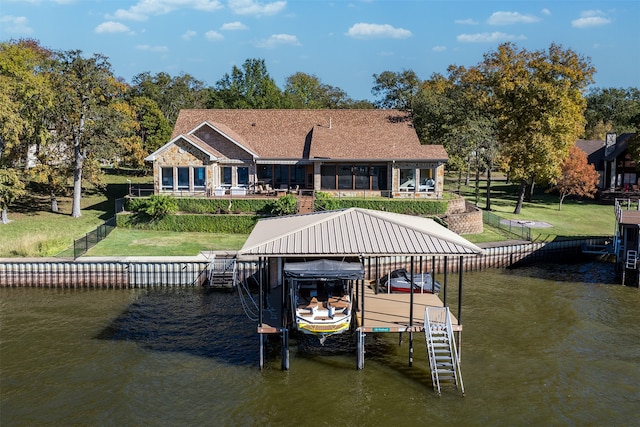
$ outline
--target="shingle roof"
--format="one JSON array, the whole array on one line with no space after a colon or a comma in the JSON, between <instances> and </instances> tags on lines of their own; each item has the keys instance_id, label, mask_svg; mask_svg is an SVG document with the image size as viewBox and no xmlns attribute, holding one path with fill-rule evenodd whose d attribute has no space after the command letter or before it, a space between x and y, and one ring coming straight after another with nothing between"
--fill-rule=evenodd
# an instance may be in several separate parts
<instances>
[{"instance_id":1,"label":"shingle roof","mask_svg":"<svg viewBox=\"0 0 640 427\"><path fill-rule=\"evenodd\" d=\"M265 219L260 220L239 252L239 256L327 256L392 255L476 255L482 253L482 249L430 219L400 214L356 208Z\"/></svg>"},{"instance_id":2,"label":"shingle roof","mask_svg":"<svg viewBox=\"0 0 640 427\"><path fill-rule=\"evenodd\" d=\"M596 168L600 167L600 162L603 160L605 151L605 140L578 140L575 145L584 152L587 156L588 163L593 164Z\"/></svg>"},{"instance_id":3,"label":"shingle roof","mask_svg":"<svg viewBox=\"0 0 640 427\"><path fill-rule=\"evenodd\" d=\"M447 160L448 156L442 145L421 145L407 112L392 110L245 110L208 109L206 110L181 110L174 127L172 139L181 134L188 134L204 122L208 122L230 136L264 159L303 159L310 158L388 160Z\"/></svg>"},{"instance_id":4,"label":"shingle roof","mask_svg":"<svg viewBox=\"0 0 640 427\"><path fill-rule=\"evenodd\" d=\"M577 147L584 151L588 156L597 151L605 147L605 140L578 140L576 143Z\"/></svg>"}]
</instances>

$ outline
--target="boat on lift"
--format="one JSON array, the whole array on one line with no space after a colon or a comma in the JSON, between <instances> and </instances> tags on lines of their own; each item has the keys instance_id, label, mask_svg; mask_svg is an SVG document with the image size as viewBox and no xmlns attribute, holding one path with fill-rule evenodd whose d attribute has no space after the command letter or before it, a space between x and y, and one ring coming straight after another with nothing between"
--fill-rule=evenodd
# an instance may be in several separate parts
<instances>
[{"instance_id":1,"label":"boat on lift","mask_svg":"<svg viewBox=\"0 0 640 427\"><path fill-rule=\"evenodd\" d=\"M289 293L291 297L292 315L296 329L304 333L318 336L322 344L328 336L342 333L349 330L352 317L352 294L355 281L364 278L364 266L359 262L352 262L323 259L304 262L286 262L284 268L284 274L289 284Z\"/></svg>"},{"instance_id":2,"label":"boat on lift","mask_svg":"<svg viewBox=\"0 0 640 427\"><path fill-rule=\"evenodd\" d=\"M411 288L410 285L412 282L410 273L406 269L403 268L395 270L380 278L380 291L393 293L404 292L409 293ZM419 273L413 275L413 293L438 293L441 287L440 282L434 281L430 273Z\"/></svg>"}]
</instances>

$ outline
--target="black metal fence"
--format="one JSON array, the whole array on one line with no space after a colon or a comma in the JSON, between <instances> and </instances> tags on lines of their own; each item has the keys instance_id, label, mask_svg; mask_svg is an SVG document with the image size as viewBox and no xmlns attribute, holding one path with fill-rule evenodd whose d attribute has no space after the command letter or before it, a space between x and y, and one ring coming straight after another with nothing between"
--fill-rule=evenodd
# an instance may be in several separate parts
<instances>
[{"instance_id":1,"label":"black metal fence","mask_svg":"<svg viewBox=\"0 0 640 427\"><path fill-rule=\"evenodd\" d=\"M483 210L483 222L493 227L501 230L509 235L522 240L531 241L531 228L524 222L520 223L516 221L505 219L489 211Z\"/></svg>"},{"instance_id":2,"label":"black metal fence","mask_svg":"<svg viewBox=\"0 0 640 427\"><path fill-rule=\"evenodd\" d=\"M109 234L116 226L116 217L114 216L92 231L85 234L85 236L79 239L74 240L74 259L80 257L102 240L106 238Z\"/></svg>"}]
</instances>

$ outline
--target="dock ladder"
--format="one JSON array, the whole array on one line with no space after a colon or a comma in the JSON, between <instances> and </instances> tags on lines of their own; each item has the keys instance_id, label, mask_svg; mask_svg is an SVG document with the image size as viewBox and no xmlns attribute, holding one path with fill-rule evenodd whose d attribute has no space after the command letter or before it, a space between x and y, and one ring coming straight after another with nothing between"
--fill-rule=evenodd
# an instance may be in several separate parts
<instances>
[{"instance_id":1,"label":"dock ladder","mask_svg":"<svg viewBox=\"0 0 640 427\"><path fill-rule=\"evenodd\" d=\"M433 386L438 393L441 394L441 383L446 383L451 384L460 389L464 396L464 387L461 374L459 353L457 351L451 320L450 312L448 307L434 307L430 306L425 309L425 326L426 344L428 353Z\"/></svg>"},{"instance_id":2,"label":"dock ladder","mask_svg":"<svg viewBox=\"0 0 640 427\"><path fill-rule=\"evenodd\" d=\"M208 269L207 282L207 286L211 288L235 288L237 283L237 274L236 257L230 258L217 257L214 255L211 260Z\"/></svg>"},{"instance_id":3,"label":"dock ladder","mask_svg":"<svg viewBox=\"0 0 640 427\"><path fill-rule=\"evenodd\" d=\"M629 250L627 251L626 264L626 268L629 269L636 269L636 267L638 259L638 252L634 250Z\"/></svg>"}]
</instances>

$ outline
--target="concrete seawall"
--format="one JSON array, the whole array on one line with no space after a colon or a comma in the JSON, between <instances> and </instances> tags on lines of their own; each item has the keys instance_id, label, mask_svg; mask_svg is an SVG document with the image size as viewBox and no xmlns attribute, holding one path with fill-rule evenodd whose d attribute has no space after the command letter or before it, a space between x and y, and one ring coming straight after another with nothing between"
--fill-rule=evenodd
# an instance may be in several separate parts
<instances>
[{"instance_id":1,"label":"concrete seawall","mask_svg":"<svg viewBox=\"0 0 640 427\"><path fill-rule=\"evenodd\" d=\"M54 258L0 259L0 287L92 288L134 288L172 286L199 286L204 283L213 253L202 253L192 257L82 257L75 260L63 260ZM582 249L584 245L604 244L609 238L604 237L539 243L516 241L482 244L478 245L484 249L484 255L463 258L461 263L458 257L424 256L414 256L414 260L421 270L440 274L444 272L476 271L492 268L509 268L529 264L548 262L575 262L583 258ZM407 267L411 254L403 256L369 258L365 260L365 269L368 279L375 279L376 271L385 273L389 270ZM237 266L238 280L242 281L258 272L257 260L240 260ZM216 257L235 257L235 251L216 253Z\"/></svg>"}]
</instances>

